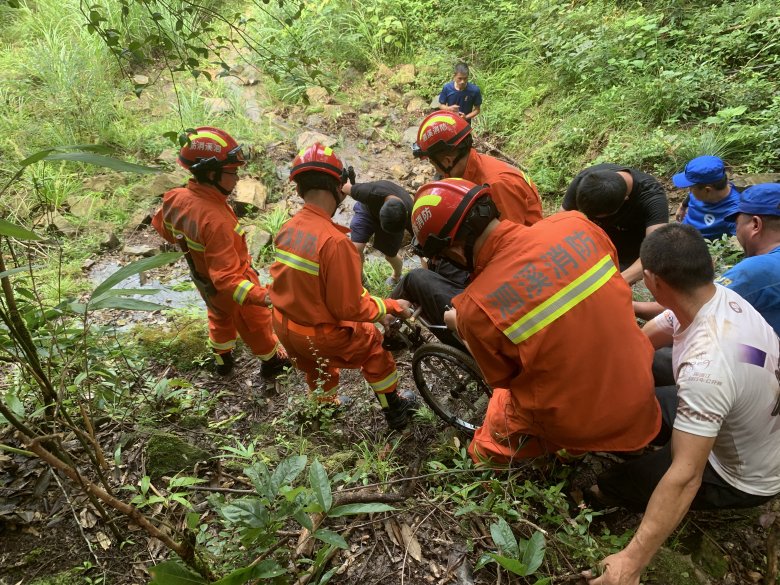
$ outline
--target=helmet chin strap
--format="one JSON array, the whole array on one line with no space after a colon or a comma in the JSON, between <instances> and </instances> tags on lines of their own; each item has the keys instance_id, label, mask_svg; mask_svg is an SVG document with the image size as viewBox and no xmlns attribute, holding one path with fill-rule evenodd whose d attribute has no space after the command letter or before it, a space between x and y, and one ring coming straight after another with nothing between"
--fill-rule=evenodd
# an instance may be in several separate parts
<instances>
[{"instance_id":1,"label":"helmet chin strap","mask_svg":"<svg viewBox=\"0 0 780 585\"><path fill-rule=\"evenodd\" d=\"M440 159L434 157L429 155L429 158L434 161L437 166L443 170L445 174L449 175L452 170L465 155L467 154L468 150L460 150L455 157L451 165L447 166L444 166Z\"/></svg>"}]
</instances>

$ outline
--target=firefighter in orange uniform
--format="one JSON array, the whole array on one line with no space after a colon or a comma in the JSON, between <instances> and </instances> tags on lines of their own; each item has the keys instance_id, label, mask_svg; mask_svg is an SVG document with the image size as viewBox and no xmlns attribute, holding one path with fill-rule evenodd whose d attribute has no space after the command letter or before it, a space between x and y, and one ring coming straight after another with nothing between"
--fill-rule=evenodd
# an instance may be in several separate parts
<instances>
[{"instance_id":1,"label":"firefighter in orange uniform","mask_svg":"<svg viewBox=\"0 0 780 585\"><path fill-rule=\"evenodd\" d=\"M382 321L386 314L410 317L409 302L369 296L361 283L361 257L346 235L349 230L332 222L332 216L345 197L341 187L347 182L348 174L341 161L330 148L316 144L303 151L294 159L290 177L304 201L304 207L282 227L275 240L276 260L270 269L273 280L270 295L274 310L274 328L297 368L304 371L310 391L323 390L322 401L342 404L347 397L338 396L339 368L361 368L363 376L376 394L390 429L404 428L414 407L414 393L400 394L396 391L398 375L392 355L381 347L382 336L372 322Z\"/></svg>"},{"instance_id":2,"label":"firefighter in orange uniform","mask_svg":"<svg viewBox=\"0 0 780 585\"><path fill-rule=\"evenodd\" d=\"M178 163L194 175L186 187L173 189L164 195L162 207L153 218L152 225L167 241L178 244L186 254L193 280L207 305L209 328L209 344L215 355L218 374L230 374L234 364L232 352L238 334L261 361L261 375L266 379L274 379L289 363L284 348L280 346L271 326L271 313L267 305L267 290L261 285L251 263L242 228L226 199L237 183L237 169L246 164L240 145L227 132L211 127L200 127L189 135L189 141L180 151Z\"/></svg>"},{"instance_id":3,"label":"firefighter in orange uniform","mask_svg":"<svg viewBox=\"0 0 780 585\"><path fill-rule=\"evenodd\" d=\"M475 461L509 465L513 460L567 450L571 455L588 451L633 451L646 445L659 431L661 419L651 374L652 346L634 321L630 289L618 272L616 251L607 236L579 212L559 213L530 227L500 220L489 188L458 179L448 179L424 185L416 195L412 218L415 234L427 257L444 256L473 275L464 292L452 300L455 308L444 316L448 325L456 327L494 390L483 425L477 431L468 451Z\"/></svg>"},{"instance_id":4,"label":"firefighter in orange uniform","mask_svg":"<svg viewBox=\"0 0 780 585\"><path fill-rule=\"evenodd\" d=\"M462 178L477 184L490 184L493 199L501 218L520 224L529 226L542 219L541 201L536 186L524 172L498 159L478 153L472 146L472 128L463 118L451 112L437 111L424 118L418 129L417 141L413 146L413 153L416 158L427 159L441 176ZM453 297L463 290L468 276L464 271L456 269L447 260L428 264L429 270L415 269L406 274L390 296L394 298L405 298L422 307L422 315L432 325L443 325L443 313ZM458 342L445 330L433 330L443 343L458 346Z\"/></svg>"}]
</instances>

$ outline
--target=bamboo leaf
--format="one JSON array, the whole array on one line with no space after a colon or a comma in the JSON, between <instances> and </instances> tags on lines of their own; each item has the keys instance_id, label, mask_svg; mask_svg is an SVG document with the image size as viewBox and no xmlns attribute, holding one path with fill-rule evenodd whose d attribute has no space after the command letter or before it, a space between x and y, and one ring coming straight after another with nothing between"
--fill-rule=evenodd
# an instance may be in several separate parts
<instances>
[{"instance_id":1,"label":"bamboo leaf","mask_svg":"<svg viewBox=\"0 0 780 585\"><path fill-rule=\"evenodd\" d=\"M47 154L42 160L49 161L65 161L80 162L110 168L114 170L125 172L132 172L142 174L156 174L161 170L150 167L130 163L117 159L87 152L60 152Z\"/></svg>"},{"instance_id":2,"label":"bamboo leaf","mask_svg":"<svg viewBox=\"0 0 780 585\"><path fill-rule=\"evenodd\" d=\"M123 297L107 297L105 296L96 301L88 305L91 310L106 309L120 309L136 311L153 311L170 308L168 306L141 300Z\"/></svg>"},{"instance_id":3,"label":"bamboo leaf","mask_svg":"<svg viewBox=\"0 0 780 585\"><path fill-rule=\"evenodd\" d=\"M0 219L0 235L11 237L21 240L41 240L44 239L31 231L18 225L3 219Z\"/></svg>"},{"instance_id":4,"label":"bamboo leaf","mask_svg":"<svg viewBox=\"0 0 780 585\"><path fill-rule=\"evenodd\" d=\"M356 504L348 504L332 508L328 514L331 517L337 517L349 515L364 514L391 511L395 510L395 508L389 505L381 503L358 503Z\"/></svg>"},{"instance_id":5,"label":"bamboo leaf","mask_svg":"<svg viewBox=\"0 0 780 585\"><path fill-rule=\"evenodd\" d=\"M107 291L126 279L139 273L148 270L173 262L183 255L179 252L164 253L148 258L144 258L127 265L118 270L103 281L93 292L91 297L93 302L97 300Z\"/></svg>"}]
</instances>

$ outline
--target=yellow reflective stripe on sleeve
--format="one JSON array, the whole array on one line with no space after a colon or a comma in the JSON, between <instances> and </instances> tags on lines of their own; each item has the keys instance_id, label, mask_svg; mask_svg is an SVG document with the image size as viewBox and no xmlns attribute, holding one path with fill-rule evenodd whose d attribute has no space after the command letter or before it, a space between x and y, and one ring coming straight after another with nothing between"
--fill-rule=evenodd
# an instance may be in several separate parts
<instances>
[{"instance_id":1,"label":"yellow reflective stripe on sleeve","mask_svg":"<svg viewBox=\"0 0 780 585\"><path fill-rule=\"evenodd\" d=\"M608 254L586 272L504 330L503 333L515 344L520 343L553 322L604 285L618 269Z\"/></svg>"},{"instance_id":2,"label":"yellow reflective stripe on sleeve","mask_svg":"<svg viewBox=\"0 0 780 585\"><path fill-rule=\"evenodd\" d=\"M387 313L387 309L383 299L379 298L380 297L371 296L371 300L376 304L379 311L379 315L373 320L377 321L381 320Z\"/></svg>"},{"instance_id":3,"label":"yellow reflective stripe on sleeve","mask_svg":"<svg viewBox=\"0 0 780 585\"><path fill-rule=\"evenodd\" d=\"M245 229L240 225L242 224L236 224L236 226L234 228L234 232L241 236L243 236L245 233Z\"/></svg>"},{"instance_id":4,"label":"yellow reflective stripe on sleeve","mask_svg":"<svg viewBox=\"0 0 780 585\"><path fill-rule=\"evenodd\" d=\"M249 292L255 285L255 284L248 280L242 280L236 288L233 293L233 300L242 305L246 299Z\"/></svg>"},{"instance_id":5,"label":"yellow reflective stripe on sleeve","mask_svg":"<svg viewBox=\"0 0 780 585\"><path fill-rule=\"evenodd\" d=\"M236 340L234 339L230 341L222 343L218 343L210 338L209 337L208 344L212 349L217 350L232 350L236 344Z\"/></svg>"},{"instance_id":6,"label":"yellow reflective stripe on sleeve","mask_svg":"<svg viewBox=\"0 0 780 585\"><path fill-rule=\"evenodd\" d=\"M200 252L205 252L205 247L204 245L189 238L185 233L181 231L176 229L172 224L168 222L164 222L164 225L175 237L180 236L184 237L185 240L189 249Z\"/></svg>"},{"instance_id":7,"label":"yellow reflective stripe on sleeve","mask_svg":"<svg viewBox=\"0 0 780 585\"><path fill-rule=\"evenodd\" d=\"M398 382L398 373L395 368L387 377L382 380L377 382L369 383L370 387L372 388L375 393L380 394L386 391L393 386Z\"/></svg>"},{"instance_id":8,"label":"yellow reflective stripe on sleeve","mask_svg":"<svg viewBox=\"0 0 780 585\"><path fill-rule=\"evenodd\" d=\"M275 260L292 268L315 276L319 276L319 264L310 260L301 257L284 250L276 249Z\"/></svg>"},{"instance_id":9,"label":"yellow reflective stripe on sleeve","mask_svg":"<svg viewBox=\"0 0 780 585\"><path fill-rule=\"evenodd\" d=\"M361 298L368 295L369 294L367 289L364 287L363 286L361 294Z\"/></svg>"}]
</instances>

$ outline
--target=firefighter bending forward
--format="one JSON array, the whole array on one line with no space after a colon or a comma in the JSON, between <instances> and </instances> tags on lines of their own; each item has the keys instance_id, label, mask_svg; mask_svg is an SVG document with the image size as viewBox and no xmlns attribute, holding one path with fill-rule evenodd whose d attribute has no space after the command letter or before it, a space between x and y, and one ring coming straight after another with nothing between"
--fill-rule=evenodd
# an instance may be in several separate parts
<instances>
[{"instance_id":1,"label":"firefighter bending forward","mask_svg":"<svg viewBox=\"0 0 780 585\"><path fill-rule=\"evenodd\" d=\"M261 376L266 379L274 379L290 363L272 328L270 311L266 304L267 290L261 285L251 263L242 227L226 199L238 183L237 169L246 164L240 145L226 132L212 127L200 127L189 135L189 141L180 151L178 163L194 175L187 186L169 191L164 195L162 207L153 218L152 225L164 239L179 246L185 252L193 280L207 305L209 329L209 344L214 353L218 374L230 374L234 364L232 352L238 335L261 361Z\"/></svg>"},{"instance_id":2,"label":"firefighter bending forward","mask_svg":"<svg viewBox=\"0 0 780 585\"><path fill-rule=\"evenodd\" d=\"M398 374L392 355L381 347L381 334L372 323L382 320L388 314L403 317L410 317L409 302L370 296L361 284L361 257L345 234L350 230L332 222L331 218L346 195L341 189L349 177L341 161L330 148L316 144L299 153L293 162L290 177L304 201L304 207L282 227L275 240L276 260L270 270L273 279L270 294L274 310L274 328L297 368L304 372L310 391L321 390L319 401L343 404L349 399L338 395L339 368L359 368L378 398L389 427L396 430L404 427L414 406L414 393L397 393Z\"/></svg>"},{"instance_id":3,"label":"firefighter bending forward","mask_svg":"<svg viewBox=\"0 0 780 585\"><path fill-rule=\"evenodd\" d=\"M557 453L563 449L573 455L588 451L633 451L646 445L657 435L661 420L651 373L652 347L634 320L630 289L618 271L616 250L606 235L579 212L562 212L528 227L499 219L487 185L478 186L464 179L448 179L424 185L416 194L412 217L414 232L425 257L443 256L472 275L463 293L453 298L454 309L444 316L449 326L453 322L494 391L482 426L477 431L468 451L475 462L506 466L516 459Z\"/></svg>"}]
</instances>

